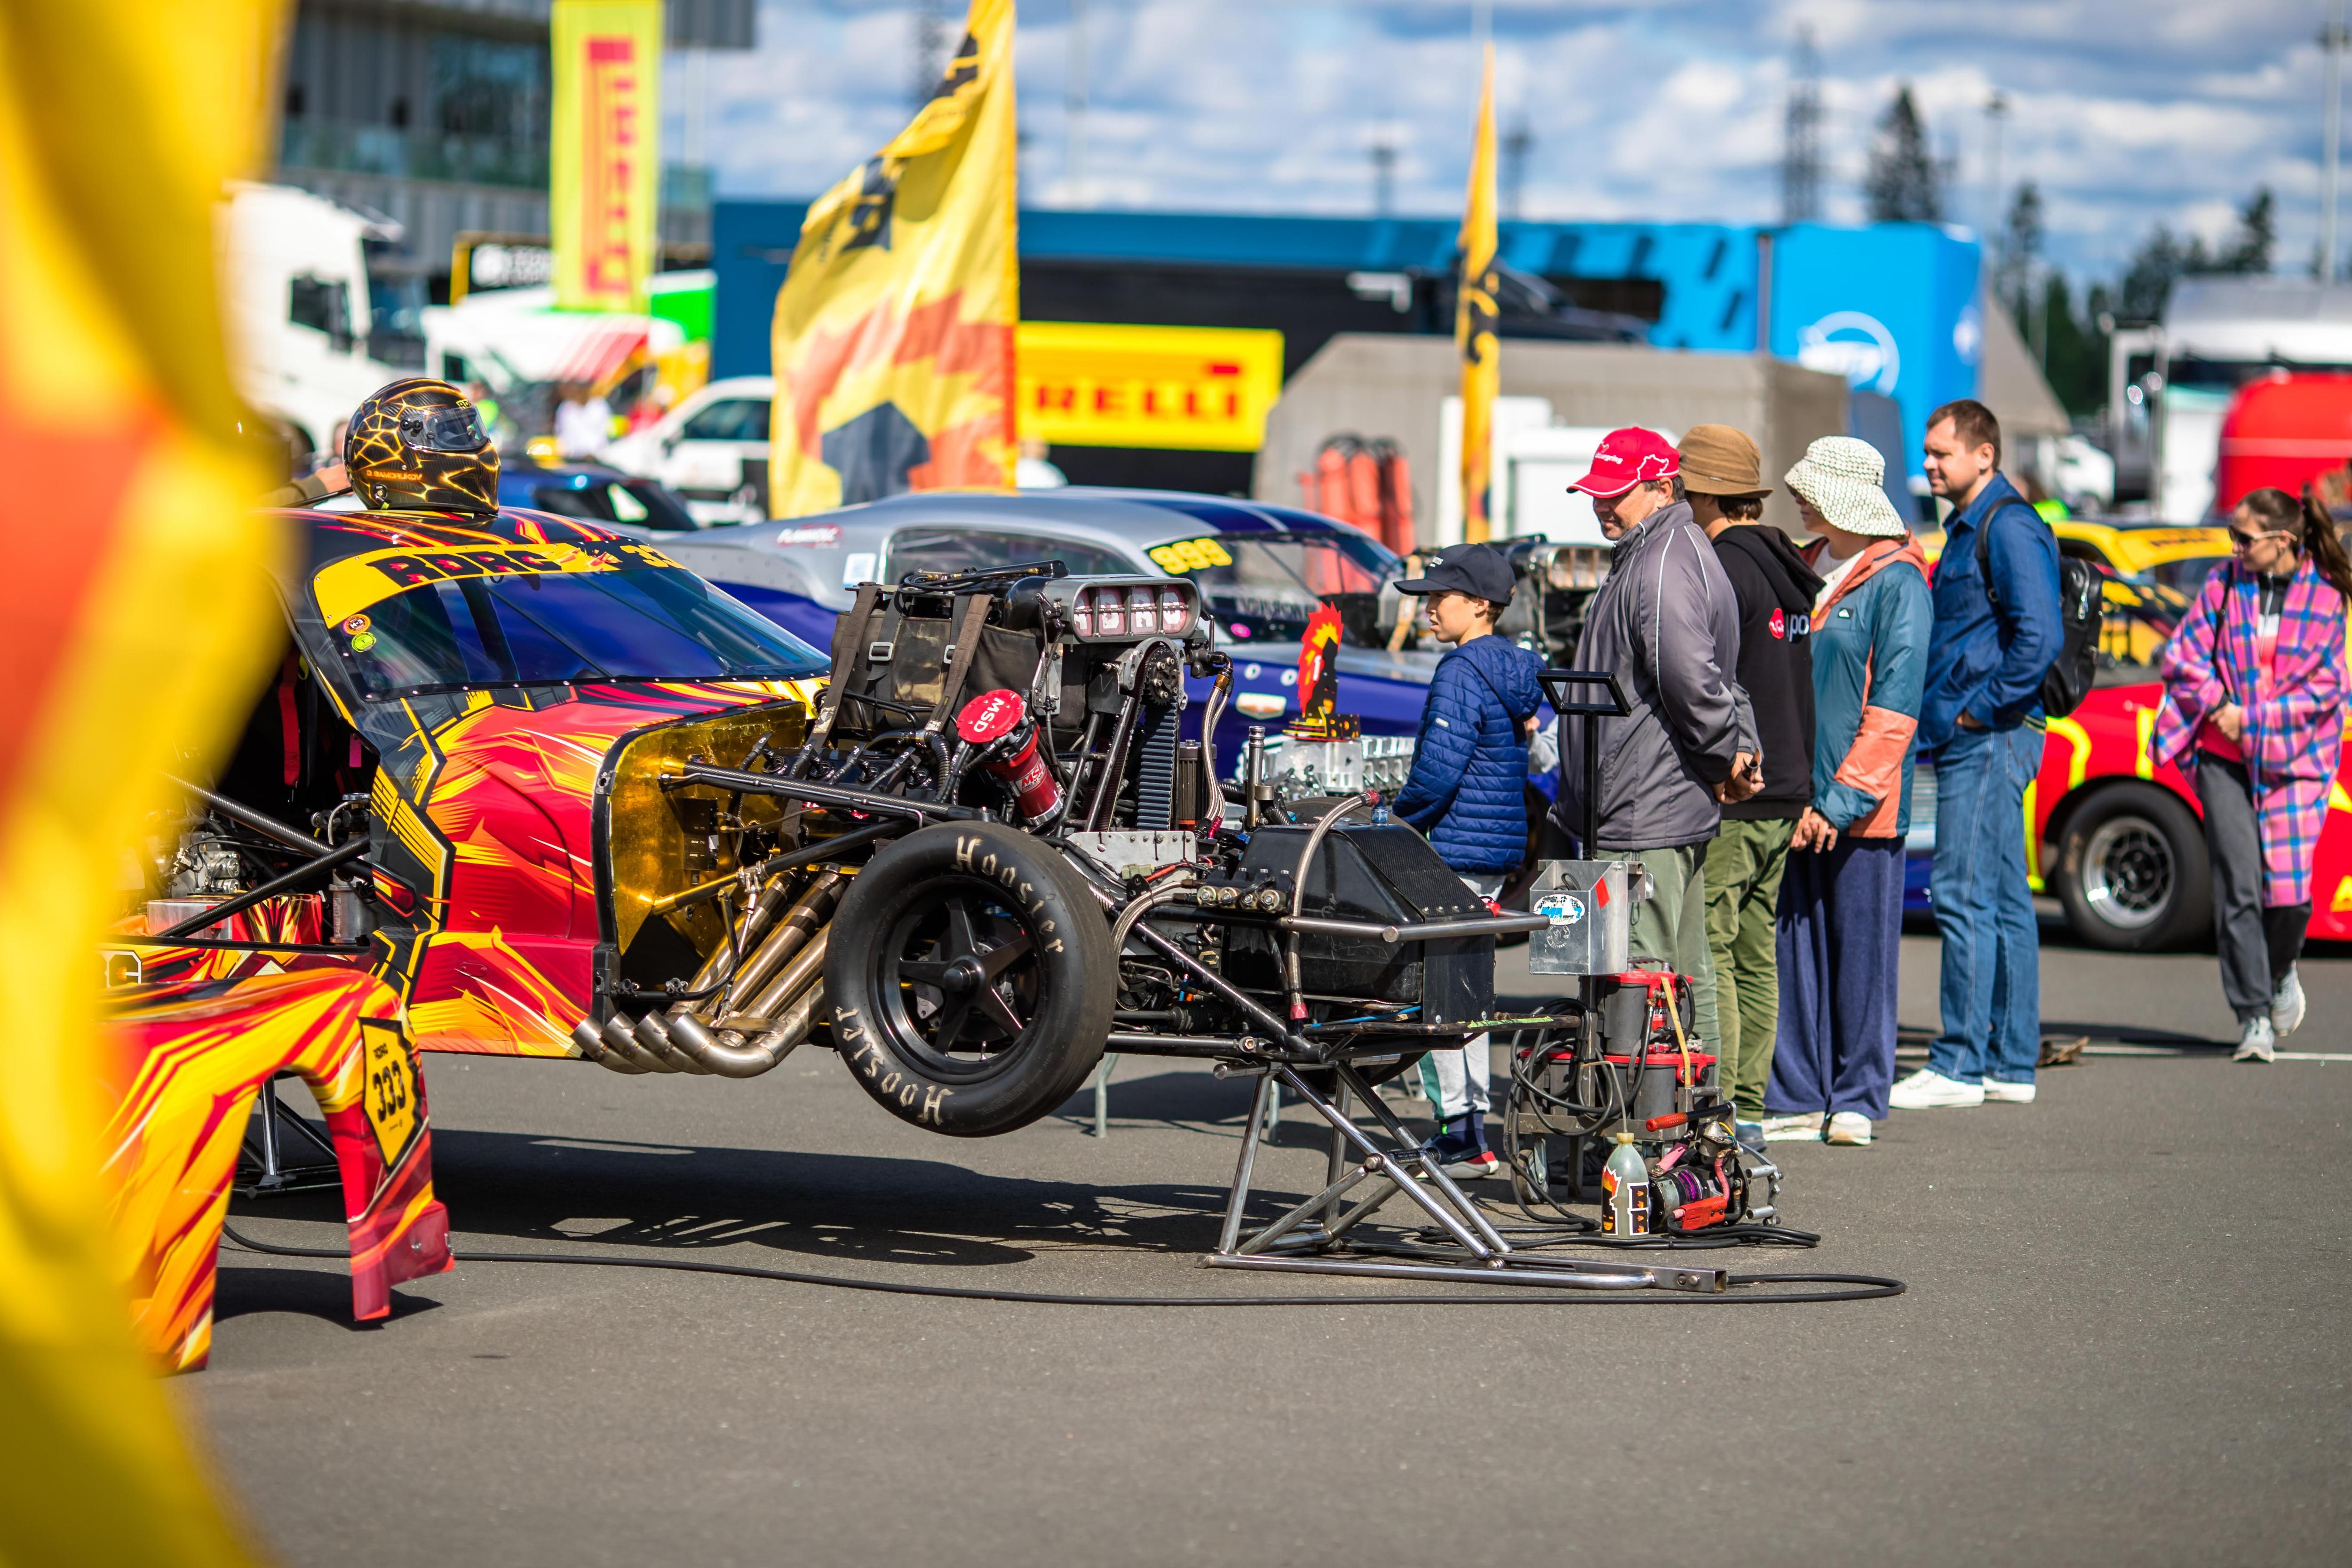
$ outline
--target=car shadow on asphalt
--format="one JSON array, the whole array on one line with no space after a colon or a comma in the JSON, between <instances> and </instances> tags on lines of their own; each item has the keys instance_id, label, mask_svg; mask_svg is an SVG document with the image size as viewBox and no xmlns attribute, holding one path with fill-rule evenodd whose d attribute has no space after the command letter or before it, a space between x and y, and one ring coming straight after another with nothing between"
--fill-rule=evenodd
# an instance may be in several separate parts
<instances>
[{"instance_id":1,"label":"car shadow on asphalt","mask_svg":"<svg viewBox=\"0 0 2352 1568\"><path fill-rule=\"evenodd\" d=\"M459 1255L492 1237L563 1249L704 1252L747 1247L816 1258L954 1268L998 1267L1029 1261L1043 1252L1100 1245L1161 1253L1200 1252L1213 1244L1224 1194L1212 1174L1204 1181L1112 1185L984 1174L940 1160L713 1147L642 1152L517 1133L436 1130L436 1193L449 1206Z\"/></svg>"},{"instance_id":2,"label":"car shadow on asphalt","mask_svg":"<svg viewBox=\"0 0 2352 1568\"><path fill-rule=\"evenodd\" d=\"M443 1128L434 1130L435 1194L450 1210L454 1251L541 1250L579 1252L711 1253L748 1247L791 1255L790 1268L817 1259L950 1268L992 1268L1028 1262L1044 1253L1097 1247L1192 1255L1213 1247L1227 1194L1223 1183L1250 1105L1251 1084L1197 1072L1162 1072L1111 1083L1112 1140L1146 1134L1154 1123L1213 1137L1196 1181L1111 1184L987 1174L948 1161L836 1152L698 1146ZM348 1322L349 1286L338 1272L224 1268L224 1315L263 1310L299 1311ZM341 1222L335 1194L320 1192L236 1201L232 1220ZM1307 1195L1295 1159L1276 1169L1262 1163L1249 1213L1259 1224ZM1328 1134L1293 1110L1268 1144L1286 1151L1326 1148ZM1063 1108L1063 1119L1091 1125L1090 1087ZM281 1229L265 1229L263 1239L293 1242ZM303 1244L335 1246L313 1232Z\"/></svg>"},{"instance_id":3,"label":"car shadow on asphalt","mask_svg":"<svg viewBox=\"0 0 2352 1568\"><path fill-rule=\"evenodd\" d=\"M215 1325L244 1316L276 1312L310 1317L352 1331L371 1331L388 1323L438 1309L438 1302L395 1289L391 1292L390 1316L363 1322L353 1321L352 1289L348 1274L341 1270L233 1266L225 1260L235 1253L226 1251L216 1271L213 1318ZM288 1211L271 1210L270 1215L295 1217ZM248 1215L233 1215L231 1224ZM323 1217L341 1218L332 1212Z\"/></svg>"}]
</instances>

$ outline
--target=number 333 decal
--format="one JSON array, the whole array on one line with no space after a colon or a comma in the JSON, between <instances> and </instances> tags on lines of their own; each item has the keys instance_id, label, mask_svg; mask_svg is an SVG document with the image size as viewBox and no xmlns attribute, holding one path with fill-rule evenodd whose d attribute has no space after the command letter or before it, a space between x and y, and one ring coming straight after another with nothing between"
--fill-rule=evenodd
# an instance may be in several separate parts
<instances>
[{"instance_id":1,"label":"number 333 decal","mask_svg":"<svg viewBox=\"0 0 2352 1568\"><path fill-rule=\"evenodd\" d=\"M387 1169L396 1165L419 1128L418 1100L414 1060L396 1024L362 1019L366 1078L362 1104Z\"/></svg>"}]
</instances>

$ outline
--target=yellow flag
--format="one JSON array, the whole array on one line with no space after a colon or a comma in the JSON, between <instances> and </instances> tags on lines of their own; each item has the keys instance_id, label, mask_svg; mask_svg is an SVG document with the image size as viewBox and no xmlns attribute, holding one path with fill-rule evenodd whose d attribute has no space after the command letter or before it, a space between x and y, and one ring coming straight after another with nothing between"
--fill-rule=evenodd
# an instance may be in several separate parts
<instances>
[{"instance_id":1,"label":"yellow flag","mask_svg":"<svg viewBox=\"0 0 2352 1568\"><path fill-rule=\"evenodd\" d=\"M12 1008L0 1047L0 1562L226 1565L246 1560L131 1331L128 1302L108 1268L97 941L119 908L121 859L166 802L165 771L202 773L217 758L274 657L268 571L279 534L246 503L269 481L239 434L218 319L212 225L225 180L257 167L285 16L278 0L211 0L195 26L176 26L150 0L0 0L0 537L8 541L9 570L0 580L0 988Z\"/></svg>"},{"instance_id":2,"label":"yellow flag","mask_svg":"<svg viewBox=\"0 0 2352 1568\"><path fill-rule=\"evenodd\" d=\"M777 386L772 427L771 511L793 517L913 489L1011 488L1013 459L1013 364L1018 310L1015 195L1014 16L1013 0L971 0L965 33L934 94L896 139L811 206L775 309L772 341Z\"/></svg>"},{"instance_id":3,"label":"yellow flag","mask_svg":"<svg viewBox=\"0 0 2352 1568\"><path fill-rule=\"evenodd\" d=\"M551 216L557 308L644 312L646 309L646 279L656 267L663 6L660 0L554 0L551 19Z\"/></svg>"},{"instance_id":4,"label":"yellow flag","mask_svg":"<svg viewBox=\"0 0 2352 1568\"><path fill-rule=\"evenodd\" d=\"M1480 542L1490 538L1492 411L1500 386L1496 300L1496 142L1493 110L1494 56L1491 43L1486 49L1482 89L1465 215L1458 240L1455 339L1461 361L1462 439L1459 479L1465 542Z\"/></svg>"}]
</instances>

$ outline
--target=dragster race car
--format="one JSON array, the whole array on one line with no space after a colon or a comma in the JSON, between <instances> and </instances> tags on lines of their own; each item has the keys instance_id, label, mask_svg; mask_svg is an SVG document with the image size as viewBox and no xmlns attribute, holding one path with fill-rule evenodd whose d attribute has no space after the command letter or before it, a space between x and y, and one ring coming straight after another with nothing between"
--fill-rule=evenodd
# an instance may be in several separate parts
<instances>
[{"instance_id":1,"label":"dragster race car","mask_svg":"<svg viewBox=\"0 0 2352 1568\"><path fill-rule=\"evenodd\" d=\"M1207 746L1178 738L1188 669L1230 673L1201 626L1196 592L1181 579L1066 575L1057 561L863 585L826 658L642 543L579 521L514 510L478 519L294 510L305 562L284 584L289 647L226 769L202 789L159 871L144 938L238 942L223 922L321 935L287 948L144 947L146 982L338 965L369 972L398 994L403 1029L419 1049L584 1058L618 1071L754 1076L810 1038L845 1050L877 1099L910 1121L955 1134L994 1134L1026 1123L1066 1098L1105 1049L1284 1053L1290 1036L1394 1057L1461 1037L1490 1010L1493 916L1409 827L1378 821L1358 794L1286 802L1275 783L1229 805ZM284 875L264 875L299 845L326 851Z\"/></svg>"},{"instance_id":2,"label":"dragster race car","mask_svg":"<svg viewBox=\"0 0 2352 1568\"><path fill-rule=\"evenodd\" d=\"M356 1304L381 1311L387 1284L448 1265L446 1220L431 1196L420 1050L582 1059L621 1074L761 1075L803 1044L836 1049L874 1100L904 1121L951 1136L1000 1134L1042 1117L1076 1092L1107 1051L1204 1058L1289 1082L1365 1086L1492 1026L1495 939L1551 921L1496 913L1351 777L1339 740L1315 795L1252 751L1237 801L1218 782L1214 714L1232 689L1229 658L1211 647L1193 584L1142 575L1069 576L1056 561L862 584L825 657L642 542L583 521L514 510L476 515L286 510L299 547L278 585L287 614L277 669L229 759L151 839L148 898L109 944L122 1037L148 1065L239 1040L257 1042L216 1103L240 1110L277 1070L302 1071L335 1131L353 1227ZM179 1281L179 1299L156 1300L151 1339L184 1366L200 1361L226 1167L145 1273ZM1414 1142L1378 1157L1391 1188L1428 1207ZM1213 681L1206 742L1181 738L1187 675Z\"/></svg>"}]
</instances>

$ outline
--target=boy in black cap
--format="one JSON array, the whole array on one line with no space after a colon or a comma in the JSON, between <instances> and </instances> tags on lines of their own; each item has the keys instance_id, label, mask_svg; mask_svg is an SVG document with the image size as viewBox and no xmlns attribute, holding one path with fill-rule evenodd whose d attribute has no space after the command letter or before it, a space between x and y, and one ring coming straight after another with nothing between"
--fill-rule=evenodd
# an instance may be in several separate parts
<instances>
[{"instance_id":1,"label":"boy in black cap","mask_svg":"<svg viewBox=\"0 0 2352 1568\"><path fill-rule=\"evenodd\" d=\"M1481 896L1492 899L1525 857L1528 728L1542 701L1538 657L1491 634L1513 594L1515 576L1503 552L1488 543L1451 545L1432 558L1423 576L1399 583L1401 593L1427 596L1426 616L1439 640L1454 645L1437 665L1423 708L1412 773L1392 806L1397 816L1423 832L1444 862ZM1503 1174L1503 1166L1485 1142L1490 1041L1482 1034L1462 1052L1434 1051L1423 1058L1423 1090L1437 1109L1441 1131L1432 1146L1449 1177Z\"/></svg>"}]
</instances>

